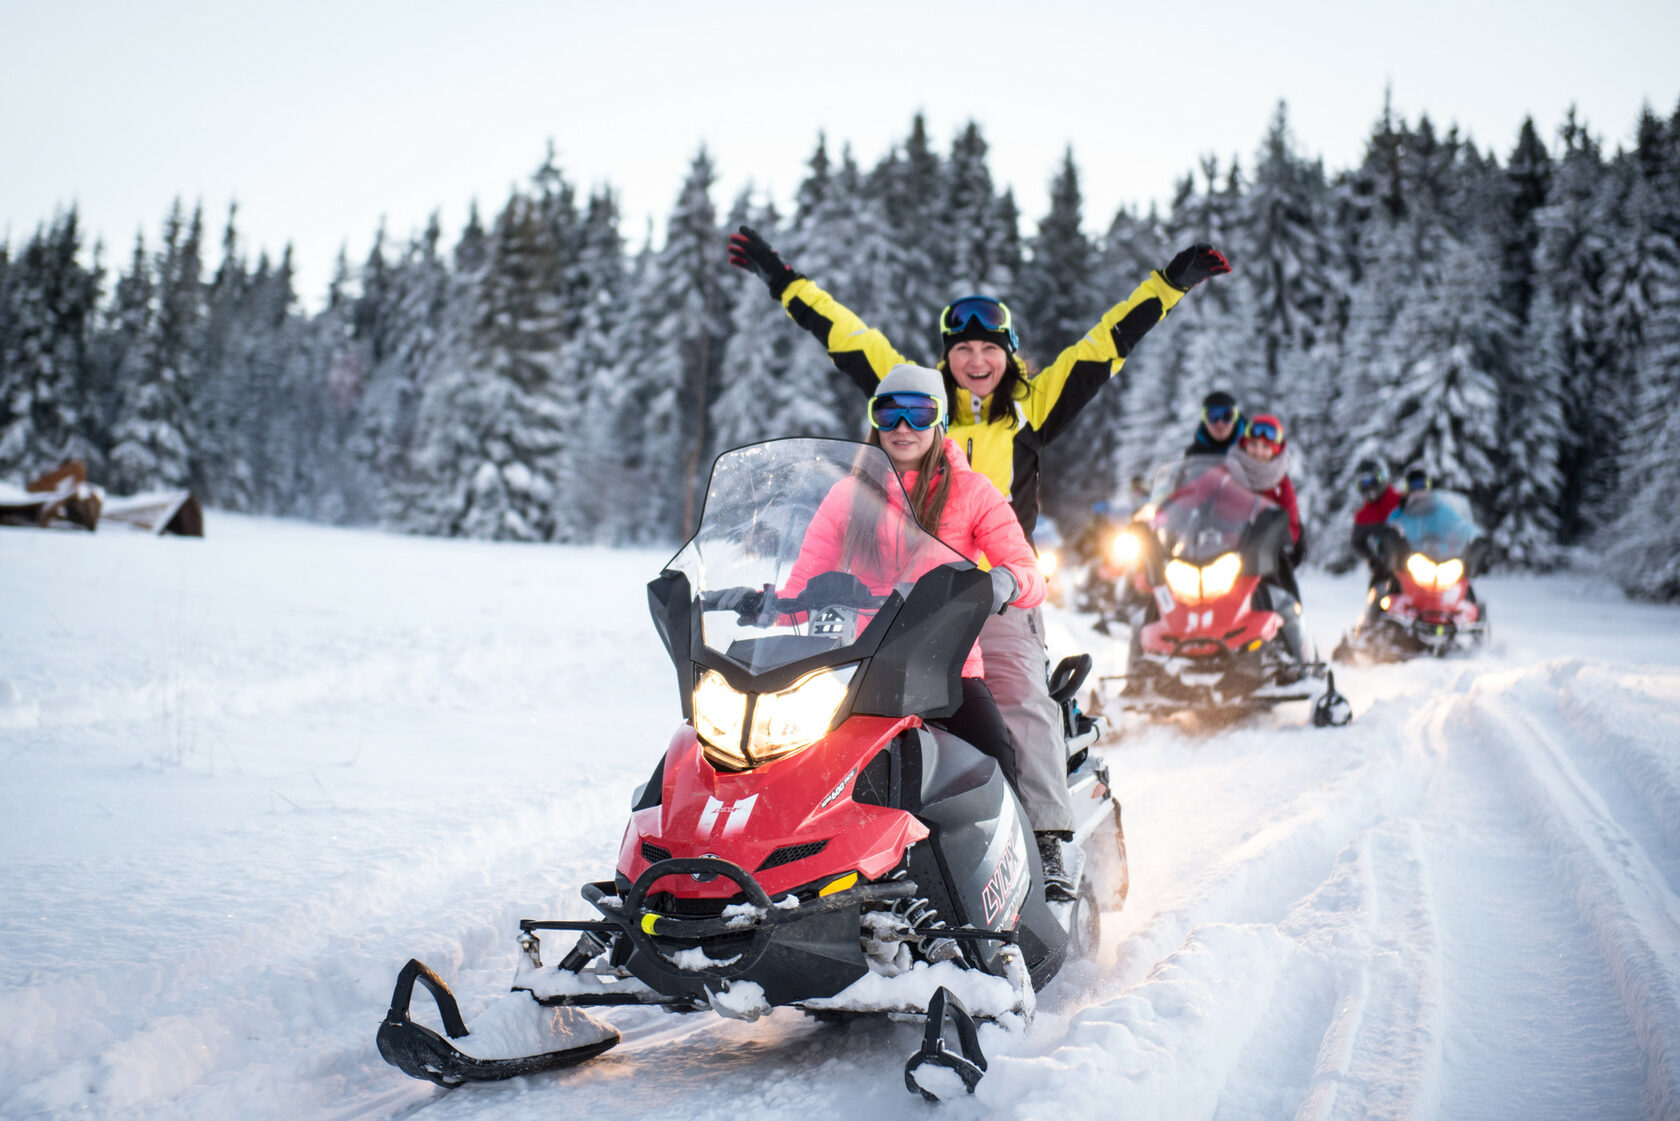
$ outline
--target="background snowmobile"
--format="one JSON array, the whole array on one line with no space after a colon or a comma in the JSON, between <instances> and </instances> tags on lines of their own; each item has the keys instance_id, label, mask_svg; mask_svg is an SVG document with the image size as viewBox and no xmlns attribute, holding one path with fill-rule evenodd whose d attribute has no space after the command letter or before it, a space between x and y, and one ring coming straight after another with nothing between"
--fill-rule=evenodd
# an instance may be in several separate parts
<instances>
[{"instance_id":1,"label":"background snowmobile","mask_svg":"<svg viewBox=\"0 0 1680 1121\"><path fill-rule=\"evenodd\" d=\"M906 1065L906 1085L928 1097L973 1088L987 1065L976 1039L976 1020L1032 1015L1036 991L1072 956L1096 947L1101 908L1121 906L1128 885L1119 807L1090 748L1104 729L1073 701L1091 659L1065 659L1052 677L1052 693L1063 706L1070 785L1082 815L1070 852L1077 902L1047 905L1039 859L1024 812L992 758L923 722L956 710L962 664L991 606L990 578L909 518L901 484L882 450L838 440L784 440L728 452L715 463L700 529L648 588L653 618L676 668L684 718L648 782L635 793L614 878L582 886L598 919L521 922L522 961L509 994L467 1025L442 978L416 960L404 967L377 1039L382 1056L406 1072L447 1086L574 1064L614 1046L619 1032L582 1009L645 1004L750 1019L779 1006L827 1014L885 1013L925 1017L925 1037ZM779 595L818 504L841 479L881 525L894 555L814 577L797 595ZM433 993L449 1039L409 1018L414 983ZM576 939L555 964L543 963L539 935L553 929Z\"/></svg>"},{"instance_id":2,"label":"background snowmobile","mask_svg":"<svg viewBox=\"0 0 1680 1121\"><path fill-rule=\"evenodd\" d=\"M1467 496L1454 492L1429 489L1410 494L1388 522L1376 527L1361 527L1367 538L1355 542L1380 574L1369 591L1367 610L1356 627L1342 639L1332 657L1337 661L1387 661L1407 659L1424 653L1440 656L1481 646L1489 635L1487 608L1477 598L1470 581L1484 563L1488 546L1474 520Z\"/></svg>"},{"instance_id":3,"label":"background snowmobile","mask_svg":"<svg viewBox=\"0 0 1680 1121\"><path fill-rule=\"evenodd\" d=\"M1162 716L1185 711L1230 715L1287 701L1314 700L1312 719L1316 726L1345 724L1352 716L1347 700L1335 690L1333 675L1305 648L1300 625L1301 603L1294 577L1283 557L1289 534L1287 515L1281 508L1233 480L1218 456L1194 456L1157 470L1150 520L1131 526L1140 556L1134 579L1131 653L1121 699L1123 708ZM1307 678L1325 678L1325 690L1315 698L1305 683Z\"/></svg>"}]
</instances>

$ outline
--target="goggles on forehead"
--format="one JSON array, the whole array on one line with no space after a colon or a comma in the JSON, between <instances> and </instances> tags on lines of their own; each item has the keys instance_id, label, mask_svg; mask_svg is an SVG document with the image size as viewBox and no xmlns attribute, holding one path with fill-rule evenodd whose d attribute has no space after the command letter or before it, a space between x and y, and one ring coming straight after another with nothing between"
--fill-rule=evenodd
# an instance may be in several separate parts
<instances>
[{"instance_id":1,"label":"goggles on forehead","mask_svg":"<svg viewBox=\"0 0 1680 1121\"><path fill-rule=\"evenodd\" d=\"M1282 433L1281 428L1275 421L1256 419L1249 422L1246 433L1249 438L1255 438L1275 444L1282 444Z\"/></svg>"},{"instance_id":2,"label":"goggles on forehead","mask_svg":"<svg viewBox=\"0 0 1680 1121\"><path fill-rule=\"evenodd\" d=\"M1216 405L1203 408L1202 418L1205 423L1212 424L1234 423L1241 416L1240 409L1233 405Z\"/></svg>"},{"instance_id":3,"label":"goggles on forehead","mask_svg":"<svg viewBox=\"0 0 1680 1121\"><path fill-rule=\"evenodd\" d=\"M941 334L947 336L961 333L977 322L984 331L1007 334L1010 350L1018 348L1018 337L1012 325L1012 316L1006 305L989 297L973 295L958 300L947 306L941 314L940 321Z\"/></svg>"},{"instance_id":4,"label":"goggles on forehead","mask_svg":"<svg viewBox=\"0 0 1680 1121\"><path fill-rule=\"evenodd\" d=\"M942 404L936 397L921 393L893 393L875 396L870 399L868 412L870 425L877 430L890 431L896 428L900 422L907 422L913 430L924 431L944 421Z\"/></svg>"}]
</instances>

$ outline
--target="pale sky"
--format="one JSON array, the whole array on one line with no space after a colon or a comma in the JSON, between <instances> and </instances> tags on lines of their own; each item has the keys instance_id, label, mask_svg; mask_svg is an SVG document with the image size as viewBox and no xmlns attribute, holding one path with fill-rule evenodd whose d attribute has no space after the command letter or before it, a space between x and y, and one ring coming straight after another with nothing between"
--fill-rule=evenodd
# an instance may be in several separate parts
<instances>
[{"instance_id":1,"label":"pale sky","mask_svg":"<svg viewBox=\"0 0 1680 1121\"><path fill-rule=\"evenodd\" d=\"M1088 229L1101 231L1119 204L1161 201L1205 153L1251 162L1277 100L1287 100L1298 147L1338 170L1357 162L1388 85L1398 114L1453 123L1506 158L1526 114L1550 143L1569 103L1609 148L1629 143L1643 101L1667 118L1680 98L1680 2L1665 0L1599 3L1350 2L1018 3L993 2L737 3L425 3L418 0L300 0L284 5L218 0L0 0L0 237L16 245L57 208L75 201L112 267L125 264L138 228L154 243L170 199L202 200L213 244L233 198L247 250L294 242L303 302L317 307L340 243L360 262L382 217L399 243L439 209L451 245L475 196L488 220L555 142L562 171L581 189L606 181L620 191L626 237L639 242L650 217L662 224L697 146L706 143L720 176L714 199L721 214L749 180L786 210L820 131L871 166L922 110L941 151L969 118L982 124L997 182L1014 186L1029 235L1046 208L1047 186L1069 144L1081 169Z\"/></svg>"}]
</instances>

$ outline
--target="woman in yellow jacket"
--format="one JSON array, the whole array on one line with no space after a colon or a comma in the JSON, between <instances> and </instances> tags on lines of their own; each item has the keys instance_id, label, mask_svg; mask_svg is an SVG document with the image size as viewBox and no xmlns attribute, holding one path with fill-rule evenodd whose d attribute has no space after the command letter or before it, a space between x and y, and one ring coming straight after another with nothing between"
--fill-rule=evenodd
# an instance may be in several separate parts
<instances>
[{"instance_id":1,"label":"woman in yellow jacket","mask_svg":"<svg viewBox=\"0 0 1680 1121\"><path fill-rule=\"evenodd\" d=\"M937 367L946 378L951 404L948 434L976 469L1006 496L1029 540L1037 520L1039 456L1043 447L1066 430L1076 415L1117 372L1138 341L1196 284L1207 277L1231 271L1222 253L1200 243L1178 254L1164 269L1152 272L1126 300L1112 307L1089 333L1034 375L1016 354L1018 339L1008 307L993 298L970 295L942 311L939 324L943 353ZM987 654L985 677L1014 740L1022 798L1037 835L1050 899L1072 899L1072 886L1062 862L1059 842L1070 839L1075 820L1067 789L1059 711L1048 695L1042 621L1037 609L991 616L980 639ZM729 262L760 277L791 318L823 343L836 367L849 376L868 397L892 368L909 361L881 334L788 264L752 229L743 225L729 240Z\"/></svg>"}]
</instances>

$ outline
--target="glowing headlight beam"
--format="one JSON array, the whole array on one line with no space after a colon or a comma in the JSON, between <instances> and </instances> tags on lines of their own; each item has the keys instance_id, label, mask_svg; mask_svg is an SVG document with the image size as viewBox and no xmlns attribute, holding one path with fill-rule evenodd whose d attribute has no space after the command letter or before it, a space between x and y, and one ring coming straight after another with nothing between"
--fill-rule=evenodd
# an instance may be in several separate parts
<instances>
[{"instance_id":1,"label":"glowing headlight beam","mask_svg":"<svg viewBox=\"0 0 1680 1121\"><path fill-rule=\"evenodd\" d=\"M1182 603L1193 605L1199 604L1201 596L1200 577L1200 569L1180 560L1174 559L1167 563L1165 573L1167 584L1175 599Z\"/></svg>"},{"instance_id":2,"label":"glowing headlight beam","mask_svg":"<svg viewBox=\"0 0 1680 1121\"><path fill-rule=\"evenodd\" d=\"M1209 599L1217 599L1227 594L1233 589L1242 569L1240 556L1233 551L1222 555L1207 565L1199 568L1177 559L1168 562L1165 573L1168 586L1176 600L1189 606L1197 605Z\"/></svg>"},{"instance_id":3,"label":"glowing headlight beam","mask_svg":"<svg viewBox=\"0 0 1680 1121\"><path fill-rule=\"evenodd\" d=\"M1219 598L1229 593L1240 575L1242 567L1240 558L1236 552L1230 552L1218 557L1215 561L1201 569L1201 580L1202 594L1204 598Z\"/></svg>"},{"instance_id":4,"label":"glowing headlight beam","mask_svg":"<svg viewBox=\"0 0 1680 1121\"><path fill-rule=\"evenodd\" d=\"M1112 541L1110 549L1110 557L1118 567L1128 569L1135 566L1141 555L1141 544L1136 534L1127 530L1121 530Z\"/></svg>"},{"instance_id":5,"label":"glowing headlight beam","mask_svg":"<svg viewBox=\"0 0 1680 1121\"><path fill-rule=\"evenodd\" d=\"M757 695L746 745L742 746L748 696L737 691L715 670L704 670L694 690L694 724L708 759L734 769L745 769L790 755L810 745L826 733L847 693L848 685L857 668L855 664L833 669L820 670L803 678L783 692Z\"/></svg>"}]
</instances>

